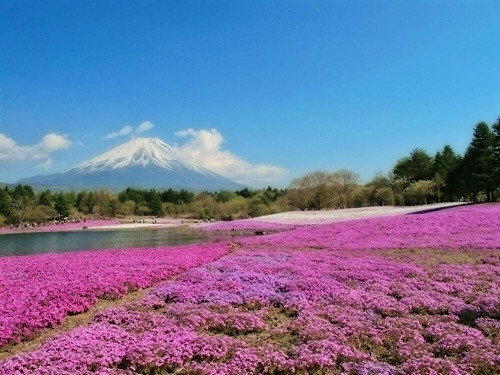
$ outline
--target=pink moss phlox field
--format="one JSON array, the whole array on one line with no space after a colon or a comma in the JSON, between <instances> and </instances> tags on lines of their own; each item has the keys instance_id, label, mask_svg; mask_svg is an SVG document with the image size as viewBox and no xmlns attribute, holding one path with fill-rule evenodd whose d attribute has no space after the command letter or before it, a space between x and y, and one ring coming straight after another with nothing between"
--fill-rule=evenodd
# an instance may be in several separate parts
<instances>
[{"instance_id":1,"label":"pink moss phlox field","mask_svg":"<svg viewBox=\"0 0 500 375\"><path fill-rule=\"evenodd\" d=\"M377 206L327 210L297 211L291 211L268 215L260 217L219 222L212 223L198 224L197 227L203 230L222 230L226 231L231 230L283 230L290 229L300 226L306 226L327 224L331 224L337 222L374 217L404 215L404 214L420 212L464 205L464 203L458 202L441 203L415 206Z\"/></svg>"},{"instance_id":2,"label":"pink moss phlox field","mask_svg":"<svg viewBox=\"0 0 500 375\"><path fill-rule=\"evenodd\" d=\"M61 335L34 351L11 358L0 364L0 375L43 374L153 374L204 375L292 374L397 375L403 374L500 375L500 222L500 205L473 205L422 214L351 221L291 231L239 241L241 248L212 262L188 269L176 278L157 285L139 302L103 311L96 315L92 324Z\"/></svg>"},{"instance_id":3,"label":"pink moss phlox field","mask_svg":"<svg viewBox=\"0 0 500 375\"><path fill-rule=\"evenodd\" d=\"M275 248L290 249L300 249L305 247L341 250L408 248L465 249L498 249L500 245L500 204L480 204L454 207L432 212L345 221L327 225L304 227L270 236L246 239L241 241L245 245L271 246Z\"/></svg>"},{"instance_id":4,"label":"pink moss phlox field","mask_svg":"<svg viewBox=\"0 0 500 375\"><path fill-rule=\"evenodd\" d=\"M456 374L497 374L500 367L500 303L500 266L492 264L464 265L443 265L427 270L415 265L361 252L343 251L305 251L241 250L211 263L188 270L176 279L158 285L140 302L98 313L92 325L61 336L34 352L12 358L0 365L0 374L29 374L60 373L147 374L158 373L195 374ZM487 302L489 296L496 296L496 303Z\"/></svg>"},{"instance_id":5,"label":"pink moss phlox field","mask_svg":"<svg viewBox=\"0 0 500 375\"><path fill-rule=\"evenodd\" d=\"M249 230L262 231L280 231L292 229L294 226L292 225L261 221L251 219L253 220L245 220L223 221L213 223L206 225L200 227L201 230L208 231L245 231Z\"/></svg>"},{"instance_id":6,"label":"pink moss phlox field","mask_svg":"<svg viewBox=\"0 0 500 375\"><path fill-rule=\"evenodd\" d=\"M86 311L101 298L119 298L131 290L141 289L177 274L184 270L213 260L227 253L230 249L229 245L221 243L213 246L201 245L167 249L129 249L87 252L52 254L17 257L0 257L0 346L9 343L31 338L42 329L60 324L67 314L76 314Z\"/></svg>"}]
</instances>

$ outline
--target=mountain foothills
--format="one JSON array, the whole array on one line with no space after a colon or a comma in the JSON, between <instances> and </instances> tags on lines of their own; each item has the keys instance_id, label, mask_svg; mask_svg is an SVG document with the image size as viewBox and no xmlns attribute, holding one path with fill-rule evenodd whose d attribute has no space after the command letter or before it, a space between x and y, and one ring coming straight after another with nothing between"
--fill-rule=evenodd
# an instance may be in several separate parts
<instances>
[{"instance_id":1,"label":"mountain foothills","mask_svg":"<svg viewBox=\"0 0 500 375\"><path fill-rule=\"evenodd\" d=\"M193 191L215 191L223 189L236 190L243 188L243 186L203 167L184 163L176 158L171 147L159 139L153 138L135 138L127 142L73 168L61 173L34 176L21 180L17 183L30 185L37 189L67 190L102 189L121 190L128 187L147 188L164 188L185 189Z\"/></svg>"},{"instance_id":2,"label":"mountain foothills","mask_svg":"<svg viewBox=\"0 0 500 375\"><path fill-rule=\"evenodd\" d=\"M365 184L360 184L359 177L355 172L343 169L332 172L314 171L297 178L291 182L287 189L278 189L270 187L255 190L241 187L208 170L195 166L183 164L174 157L169 146L157 139L135 139L127 143L61 174L35 177L21 181L17 185L0 188L0 225L18 225L62 218L101 217L158 216L166 215L186 218L227 220L259 216L291 210L314 210L383 205L413 205L447 201L498 201L500 197L500 117L492 127L482 121L474 127L473 138L463 155L458 154L447 144L433 156L420 148L414 149L409 155L398 160L389 175L378 174ZM88 186L84 179L93 180L94 189L78 189L77 186ZM137 187L136 181L148 182L150 187ZM43 181L48 181L45 186L57 186L59 189L41 188ZM61 189L71 183L72 189ZM117 186L128 186L117 192ZM196 185L196 190L187 187Z\"/></svg>"}]
</instances>

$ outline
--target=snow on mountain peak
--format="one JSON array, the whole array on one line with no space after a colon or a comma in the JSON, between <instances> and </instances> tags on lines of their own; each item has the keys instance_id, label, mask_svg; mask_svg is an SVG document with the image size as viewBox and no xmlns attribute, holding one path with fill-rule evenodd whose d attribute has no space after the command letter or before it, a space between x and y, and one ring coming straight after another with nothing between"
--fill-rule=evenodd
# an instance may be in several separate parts
<instances>
[{"instance_id":1,"label":"snow on mountain peak","mask_svg":"<svg viewBox=\"0 0 500 375\"><path fill-rule=\"evenodd\" d=\"M81 171L90 172L117 169L134 166L140 166L155 165L164 168L170 169L181 166L201 170L195 166L188 166L177 160L171 147L157 138L135 138L102 154L71 169L74 171Z\"/></svg>"},{"instance_id":2,"label":"snow on mountain peak","mask_svg":"<svg viewBox=\"0 0 500 375\"><path fill-rule=\"evenodd\" d=\"M20 183L36 186L40 188L61 189L89 189L96 188L123 189L127 187L188 189L197 191L208 190L238 190L243 186L200 166L187 164L176 158L176 153L174 149L159 139L151 138L135 138L75 167L64 172L43 176L34 176L20 181Z\"/></svg>"}]
</instances>

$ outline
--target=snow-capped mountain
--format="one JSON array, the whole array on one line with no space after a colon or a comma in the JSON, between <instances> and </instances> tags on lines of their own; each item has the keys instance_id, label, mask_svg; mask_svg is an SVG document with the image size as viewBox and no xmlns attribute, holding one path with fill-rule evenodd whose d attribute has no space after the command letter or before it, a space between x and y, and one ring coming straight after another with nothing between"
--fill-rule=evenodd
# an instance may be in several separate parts
<instances>
[{"instance_id":1,"label":"snow-capped mountain","mask_svg":"<svg viewBox=\"0 0 500 375\"><path fill-rule=\"evenodd\" d=\"M101 188L119 190L127 187L150 188L162 188L185 189L196 191L217 191L222 189L233 190L240 190L243 186L203 167L184 163L176 158L171 147L159 139L155 138L135 138L127 142L61 173L42 176L35 176L18 181L18 183L30 185L37 188L62 189L73 189L77 190Z\"/></svg>"},{"instance_id":2,"label":"snow-capped mountain","mask_svg":"<svg viewBox=\"0 0 500 375\"><path fill-rule=\"evenodd\" d=\"M73 171L84 172L93 172L138 166L144 167L153 165L171 170L178 168L186 168L205 173L212 173L203 168L183 163L176 159L171 147L159 139L155 138L135 138L133 139L75 167L68 170L67 172Z\"/></svg>"}]
</instances>

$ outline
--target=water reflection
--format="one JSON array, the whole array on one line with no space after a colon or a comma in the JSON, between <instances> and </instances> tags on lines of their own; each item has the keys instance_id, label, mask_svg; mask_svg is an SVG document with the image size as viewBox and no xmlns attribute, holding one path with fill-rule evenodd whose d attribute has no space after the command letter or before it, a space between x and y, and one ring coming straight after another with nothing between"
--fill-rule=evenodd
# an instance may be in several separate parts
<instances>
[{"instance_id":1,"label":"water reflection","mask_svg":"<svg viewBox=\"0 0 500 375\"><path fill-rule=\"evenodd\" d=\"M153 248L177 246L187 244L221 241L232 241L235 236L209 234L199 231L174 228L167 229L113 230L100 230L57 232L19 233L0 235L0 256L37 254L59 252L67 252L87 250L128 248L132 247Z\"/></svg>"}]
</instances>

